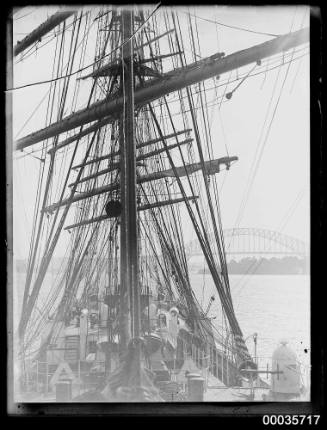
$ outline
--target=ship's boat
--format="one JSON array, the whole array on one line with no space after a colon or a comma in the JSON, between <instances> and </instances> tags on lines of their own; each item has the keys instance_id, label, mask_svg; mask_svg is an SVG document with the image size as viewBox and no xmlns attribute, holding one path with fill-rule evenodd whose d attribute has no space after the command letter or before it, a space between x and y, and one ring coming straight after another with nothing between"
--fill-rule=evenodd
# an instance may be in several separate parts
<instances>
[{"instance_id":1,"label":"ship's boat","mask_svg":"<svg viewBox=\"0 0 327 430\"><path fill-rule=\"evenodd\" d=\"M34 82L30 85L48 85L48 108L45 123L14 142L14 151L22 151L39 159L38 189L18 333L17 356L20 366L19 380L22 391L27 389L26 375L37 361L44 370L38 382L49 391L54 384L53 376L61 363L67 363L73 374L78 374L84 397L107 401L164 401L179 390L173 401L187 399L187 393L180 388L190 374L205 371L226 386L239 386L248 375L243 370L255 371L257 366L248 350L233 306L228 275L216 177L223 170L230 170L238 159L235 155L214 156L210 134L208 92L217 90L225 73L251 65L266 70L265 60L270 57L283 62L296 57L297 48L308 42L308 28L273 38L264 43L232 54L216 52L206 58L199 58L196 21L190 14L179 14L177 10L157 7L110 7L63 9L46 19L14 47L13 56L22 62L35 45L43 52L47 39L55 37L55 50L51 52L53 75L47 82ZM216 289L216 297L201 305L190 279L184 228L192 229L198 241ZM48 273L57 250L66 248L66 253L56 280L49 282ZM222 328L215 325L212 319L218 316L223 323ZM218 102L231 99L232 94L225 94ZM190 39L191 51L187 51L186 36ZM214 299L216 310L210 311Z\"/></svg>"}]
</instances>

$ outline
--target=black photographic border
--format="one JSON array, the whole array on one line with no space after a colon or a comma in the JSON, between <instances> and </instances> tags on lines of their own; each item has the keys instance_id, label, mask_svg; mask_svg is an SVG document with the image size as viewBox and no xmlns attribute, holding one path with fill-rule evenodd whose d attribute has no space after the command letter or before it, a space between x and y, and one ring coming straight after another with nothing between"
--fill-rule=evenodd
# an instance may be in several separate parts
<instances>
[{"instance_id":1,"label":"black photographic border","mask_svg":"<svg viewBox=\"0 0 327 430\"><path fill-rule=\"evenodd\" d=\"M10 387L12 379L12 365L11 342L12 336L10 311L12 296L9 288L2 287L4 311L2 315L7 315L7 326L5 320L2 325L5 335L2 345L7 341L7 365L1 381L8 381L3 398L8 400L4 410L7 417L35 417L39 416L56 417L173 417L213 417L217 423L222 422L228 424L235 420L241 419L243 424L252 425L252 418L261 423L258 419L267 414L311 415L318 414L322 415L325 403L324 395L326 372L326 352L324 342L325 313L324 308L326 303L322 298L326 283L324 269L324 260L326 211L324 191L324 181L326 174L326 148L324 144L323 121L323 67L324 59L323 52L326 45L325 30L323 23L324 6L310 2L305 4L311 6L310 27L310 96L311 100L310 117L311 133L310 131L311 207L311 354L312 361L311 402L235 402L218 403L214 402L198 403L130 403L126 404L112 403L66 403L62 404L50 403L14 403ZM10 176L12 159L4 143L10 137L6 131L6 112L4 109L3 122L3 140L1 145L3 166L1 170L3 190L2 197L6 196L7 204L2 205L4 233L1 241L3 254L2 261L8 287L10 283L10 263L12 227L8 224L12 211L10 204L12 188ZM5 54L8 42L7 19L13 6L24 6L20 1L14 4L6 4L6 9L3 13L2 37L4 66L1 84L3 85L4 107L6 103L6 79L7 75ZM290 161L290 166L297 161L294 153L294 159ZM93 2L76 2L76 4L90 4ZM266 5L266 4L251 2L251 5ZM54 4L68 4L68 2L55 2ZM30 1L26 5L34 5L36 2ZM169 2L162 2L163 7ZM178 5L177 1L170 5ZM95 3L101 5L101 1ZM45 4L51 5L50 1Z\"/></svg>"}]
</instances>

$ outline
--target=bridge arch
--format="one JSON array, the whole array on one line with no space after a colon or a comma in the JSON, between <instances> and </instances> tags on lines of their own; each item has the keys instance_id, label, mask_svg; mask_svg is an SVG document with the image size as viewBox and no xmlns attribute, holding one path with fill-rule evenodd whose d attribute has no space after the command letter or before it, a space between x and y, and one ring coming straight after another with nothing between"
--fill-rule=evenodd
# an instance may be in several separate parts
<instances>
[{"instance_id":1,"label":"bridge arch","mask_svg":"<svg viewBox=\"0 0 327 430\"><path fill-rule=\"evenodd\" d=\"M236 228L232 229L224 229L225 248L227 254L279 254L299 256L304 256L308 255L307 246L305 242L299 239L273 230L258 228ZM189 257L202 254L200 245L197 240L193 240L186 246L187 253ZM243 240L243 246L237 246L235 238L244 236L243 237L253 238L251 245L246 250L246 242ZM211 240L214 240L213 235Z\"/></svg>"}]
</instances>

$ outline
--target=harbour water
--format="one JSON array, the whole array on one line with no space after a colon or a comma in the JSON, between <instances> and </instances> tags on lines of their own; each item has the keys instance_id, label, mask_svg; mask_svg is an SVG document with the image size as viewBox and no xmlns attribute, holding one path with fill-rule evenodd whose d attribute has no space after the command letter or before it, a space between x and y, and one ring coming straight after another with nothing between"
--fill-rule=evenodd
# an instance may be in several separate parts
<instances>
[{"instance_id":1,"label":"harbour water","mask_svg":"<svg viewBox=\"0 0 327 430\"><path fill-rule=\"evenodd\" d=\"M236 314L250 353L254 353L253 333L257 333L257 354L260 366L266 368L266 364L270 362L270 357L281 339L287 339L291 348L296 352L298 359L307 369L310 365L310 276L301 275L230 275L230 285ZM205 308L210 298L215 292L215 287L209 275L191 273L191 281L199 301L203 303ZM218 309L213 306L208 314L212 317L218 313ZM218 325L221 323L217 317L213 322Z\"/></svg>"},{"instance_id":2,"label":"harbour water","mask_svg":"<svg viewBox=\"0 0 327 430\"><path fill-rule=\"evenodd\" d=\"M310 275L230 275L230 285L236 314L250 353L254 355L254 347L253 334L257 332L257 355L260 367L265 368L270 362L272 353L281 339L287 339L291 348L296 352L299 362L304 366L306 373L310 366ZM190 279L196 296L205 309L211 296L217 294L214 284L210 276L191 272ZM21 273L14 276L14 318L16 329L19 318L25 275ZM220 308L214 302L208 315L216 318L212 321L218 326L222 324ZM47 275L46 284L50 287L56 276Z\"/></svg>"},{"instance_id":3,"label":"harbour water","mask_svg":"<svg viewBox=\"0 0 327 430\"><path fill-rule=\"evenodd\" d=\"M306 389L306 401L310 396L310 283L310 277L305 275L230 275L230 285L236 314L250 353L254 356L255 352L253 334L257 332L257 344L256 357L260 369L264 370L271 367L271 356L281 339L287 339L290 347L296 352L302 375L302 381ZM217 294L215 287L209 275L198 274L191 271L190 279L197 298L205 309L211 296ZM13 313L16 329L18 324L25 276L22 272L14 276L14 313ZM214 303L207 316L214 318L213 322L217 327L222 324L220 308ZM47 275L45 281L49 288L44 291L44 300L47 295L56 276ZM213 399L209 401L231 401L225 392L226 398ZM266 374L261 374L262 379L270 383L270 376Z\"/></svg>"}]
</instances>

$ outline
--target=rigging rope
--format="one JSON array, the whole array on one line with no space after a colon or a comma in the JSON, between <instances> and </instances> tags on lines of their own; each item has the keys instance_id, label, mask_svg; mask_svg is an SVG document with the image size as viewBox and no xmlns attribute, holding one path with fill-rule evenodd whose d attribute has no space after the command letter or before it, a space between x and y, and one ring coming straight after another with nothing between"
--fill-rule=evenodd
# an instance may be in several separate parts
<instances>
[{"instance_id":1,"label":"rigging rope","mask_svg":"<svg viewBox=\"0 0 327 430\"><path fill-rule=\"evenodd\" d=\"M300 191L282 219L279 224L276 230L282 233L295 212L304 195L305 187L300 190ZM251 278L261 266L264 260L255 260L248 268L243 276L235 286L236 287L242 283L245 280L244 284L239 288L237 292L237 296L239 296L241 292L247 284ZM240 305L238 304L237 308Z\"/></svg>"},{"instance_id":2,"label":"rigging rope","mask_svg":"<svg viewBox=\"0 0 327 430\"><path fill-rule=\"evenodd\" d=\"M254 168L251 179L249 175L246 189L243 198L237 217L236 224L238 227L243 217L245 208L250 192L252 186L257 172L259 164L263 154L263 151L268 139L270 130L273 122L286 80L291 66L295 51L295 47L291 54L291 61L289 62L280 91L273 113L269 124L268 129L260 150L259 156L255 164L255 158L253 161L251 169ZM261 138L262 138L264 127L268 117L268 113L270 108L275 90L277 85L277 81L281 70L280 66L278 73L273 90L273 92L269 103L267 112L258 143L256 151L256 154L258 150ZM294 19L295 15L294 13L290 29L291 33L294 23ZM304 16L301 25L301 29L304 24Z\"/></svg>"},{"instance_id":3,"label":"rigging rope","mask_svg":"<svg viewBox=\"0 0 327 430\"><path fill-rule=\"evenodd\" d=\"M49 83L56 81L73 76L91 67L100 62L105 58L112 55L115 52L120 49L124 46L131 40L132 40L139 31L143 28L146 23L154 14L159 8L161 6L161 2L156 5L156 6L149 16L146 21L142 23L138 29L133 33L129 39L125 41L119 46L115 48L109 53L103 56L94 62L78 70L67 75L55 78L56 79L45 80L37 82L31 83L16 87L5 90L7 92L22 89L28 87L44 84Z\"/></svg>"},{"instance_id":4,"label":"rigging rope","mask_svg":"<svg viewBox=\"0 0 327 430\"><path fill-rule=\"evenodd\" d=\"M201 20L218 25L238 30L252 33L266 36L279 37L280 35L281 34L276 34L264 32L257 31L241 27L230 25L225 24L217 21L212 20L198 16L199 15L192 14L189 12L183 12L183 13L191 15Z\"/></svg>"},{"instance_id":5,"label":"rigging rope","mask_svg":"<svg viewBox=\"0 0 327 430\"><path fill-rule=\"evenodd\" d=\"M274 119L285 82L287 77L289 68L291 63L290 62L288 68L285 74L284 80L280 90L280 93L274 108L273 113L262 143L261 142L264 132L266 123L268 119L269 111L272 104L277 85L281 70L280 66L274 85L271 97L269 102L267 111L260 135L252 165L246 186L241 204L239 210L235 223L236 227L233 228L233 231L239 226L244 214L245 207L253 184L259 167L259 163L262 157L265 146L268 140L269 134L270 129ZM259 150L258 158L255 157ZM231 243L230 241L228 248L229 249ZM232 241L233 233L231 239Z\"/></svg>"}]
</instances>

